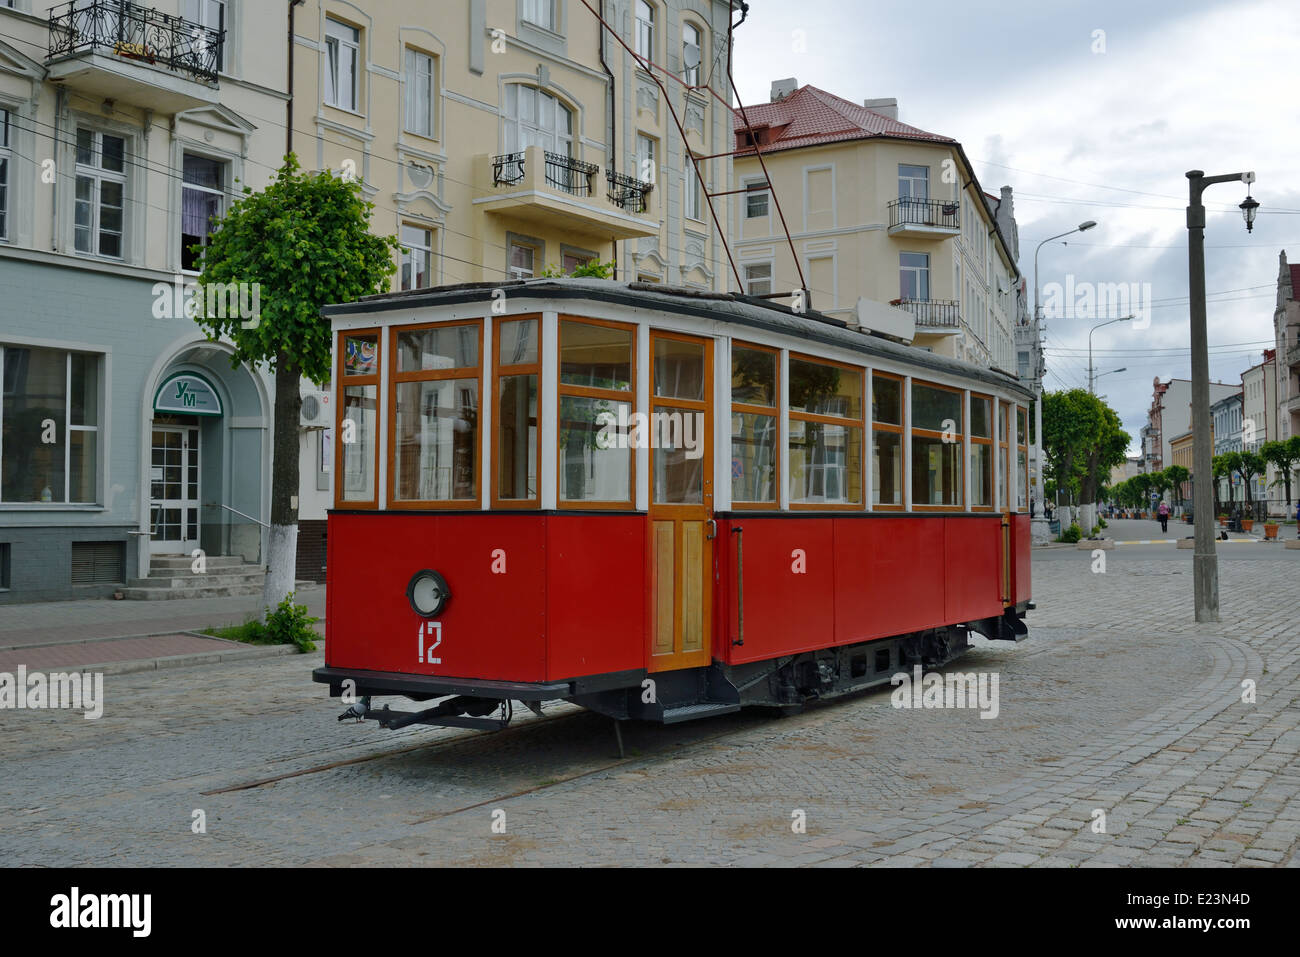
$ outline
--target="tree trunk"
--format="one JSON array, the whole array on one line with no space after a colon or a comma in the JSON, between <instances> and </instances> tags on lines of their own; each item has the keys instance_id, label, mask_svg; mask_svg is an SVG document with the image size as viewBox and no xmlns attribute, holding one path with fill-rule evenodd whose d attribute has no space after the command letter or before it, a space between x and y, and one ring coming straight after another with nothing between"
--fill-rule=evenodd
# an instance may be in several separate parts
<instances>
[{"instance_id":1,"label":"tree trunk","mask_svg":"<svg viewBox=\"0 0 1300 957\"><path fill-rule=\"evenodd\" d=\"M264 588L263 602L269 612L295 589L297 524L299 481L299 423L301 400L299 388L300 374L297 364L284 351L277 354L275 377L275 399L270 526L266 559L267 573Z\"/></svg>"}]
</instances>

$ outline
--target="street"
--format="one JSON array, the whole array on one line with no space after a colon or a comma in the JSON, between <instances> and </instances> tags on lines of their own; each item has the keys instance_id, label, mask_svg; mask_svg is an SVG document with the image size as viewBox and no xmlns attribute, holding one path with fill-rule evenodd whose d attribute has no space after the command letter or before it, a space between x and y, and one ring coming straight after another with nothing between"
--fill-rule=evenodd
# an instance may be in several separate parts
<instances>
[{"instance_id":1,"label":"street","mask_svg":"<svg viewBox=\"0 0 1300 957\"><path fill-rule=\"evenodd\" d=\"M993 673L1000 678L1000 708L992 720L970 709L895 710L889 687L843 698L783 719L756 711L669 727L633 724L624 729L628 757L619 760L611 722L568 705L550 705L540 719L519 708L512 728L497 734L421 728L392 732L336 719L344 707L309 677L322 653L106 676L104 717L90 722L74 711L5 711L0 722L0 850L10 865L671 865L954 866L1300 866L1300 624L1295 619L1299 554L1243 543L1220 557L1223 621L1215 627L1192 623L1190 554L1168 546L1118 546L1100 574L1087 550L1035 549L1030 638L1017 644L983 641L946 671Z\"/></svg>"}]
</instances>

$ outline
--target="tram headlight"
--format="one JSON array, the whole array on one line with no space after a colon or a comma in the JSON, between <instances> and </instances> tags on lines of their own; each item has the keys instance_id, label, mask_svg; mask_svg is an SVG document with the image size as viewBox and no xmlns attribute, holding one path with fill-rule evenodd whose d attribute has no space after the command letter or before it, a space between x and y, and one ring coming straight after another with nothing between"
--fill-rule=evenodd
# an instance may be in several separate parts
<instances>
[{"instance_id":1,"label":"tram headlight","mask_svg":"<svg viewBox=\"0 0 1300 957\"><path fill-rule=\"evenodd\" d=\"M436 618L444 609L450 597L450 592L445 580L438 571L425 569L416 573L409 582L406 593L412 609L419 615L426 618Z\"/></svg>"}]
</instances>

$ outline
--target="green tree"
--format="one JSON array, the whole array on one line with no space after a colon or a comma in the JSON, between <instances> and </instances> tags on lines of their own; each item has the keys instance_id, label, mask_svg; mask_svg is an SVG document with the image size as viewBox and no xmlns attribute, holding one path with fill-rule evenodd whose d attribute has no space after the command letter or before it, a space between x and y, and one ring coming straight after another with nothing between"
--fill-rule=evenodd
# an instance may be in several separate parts
<instances>
[{"instance_id":1,"label":"green tree","mask_svg":"<svg viewBox=\"0 0 1300 957\"><path fill-rule=\"evenodd\" d=\"M1220 498L1220 482L1231 474L1224 454L1212 456L1213 495L1215 504L1214 508L1216 516L1223 513Z\"/></svg>"},{"instance_id":2,"label":"green tree","mask_svg":"<svg viewBox=\"0 0 1300 957\"><path fill-rule=\"evenodd\" d=\"M1264 473L1266 469L1265 459L1258 453L1250 451L1235 452L1225 453L1222 457L1229 472L1235 473L1241 478L1244 489L1244 498L1246 510L1253 513L1253 504L1252 487L1254 477Z\"/></svg>"},{"instance_id":3,"label":"green tree","mask_svg":"<svg viewBox=\"0 0 1300 957\"><path fill-rule=\"evenodd\" d=\"M1103 485L1111 468L1123 462L1130 439L1122 429L1117 414L1095 396L1082 389L1045 393L1043 400L1043 444L1047 476L1059 487L1077 494L1077 501L1082 504L1096 503L1098 489Z\"/></svg>"},{"instance_id":4,"label":"green tree","mask_svg":"<svg viewBox=\"0 0 1300 957\"><path fill-rule=\"evenodd\" d=\"M1132 480L1134 491L1134 507L1145 510L1149 505L1149 499L1153 481L1153 473L1138 473Z\"/></svg>"},{"instance_id":5,"label":"green tree","mask_svg":"<svg viewBox=\"0 0 1300 957\"><path fill-rule=\"evenodd\" d=\"M1292 473L1300 463L1300 434L1285 440L1275 440L1264 443L1260 448L1259 453L1266 463L1271 465L1280 473L1278 478L1273 482L1273 486L1284 485L1287 510L1293 505L1292 492Z\"/></svg>"},{"instance_id":6,"label":"green tree","mask_svg":"<svg viewBox=\"0 0 1300 957\"><path fill-rule=\"evenodd\" d=\"M1171 488L1174 492L1176 504L1183 505L1183 484L1189 480L1190 472L1185 466L1174 464L1165 469L1164 473L1170 484Z\"/></svg>"},{"instance_id":7,"label":"green tree","mask_svg":"<svg viewBox=\"0 0 1300 957\"><path fill-rule=\"evenodd\" d=\"M246 321L243 316L196 316L210 341L226 337L235 347L232 364L266 364L275 374L275 395L271 511L264 604L270 609L278 606L294 587L299 479L299 447L300 379L304 376L320 386L330 379L332 344L330 324L319 316L321 307L385 291L396 268L393 253L398 247L395 237L379 237L368 231L372 204L363 199L361 182L324 172L302 172L296 156L290 153L269 185L259 193L247 188L220 221L203 253L200 291L211 285L234 283L258 284L260 314Z\"/></svg>"}]
</instances>

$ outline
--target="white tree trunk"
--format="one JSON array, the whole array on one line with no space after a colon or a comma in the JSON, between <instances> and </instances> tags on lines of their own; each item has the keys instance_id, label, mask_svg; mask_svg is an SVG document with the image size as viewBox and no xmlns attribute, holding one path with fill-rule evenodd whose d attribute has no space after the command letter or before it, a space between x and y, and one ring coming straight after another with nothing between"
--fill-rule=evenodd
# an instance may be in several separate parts
<instances>
[{"instance_id":1,"label":"white tree trunk","mask_svg":"<svg viewBox=\"0 0 1300 957\"><path fill-rule=\"evenodd\" d=\"M295 587L297 525L273 525L269 528L266 561L267 571L264 588L263 603L268 612L273 611L279 604Z\"/></svg>"}]
</instances>

